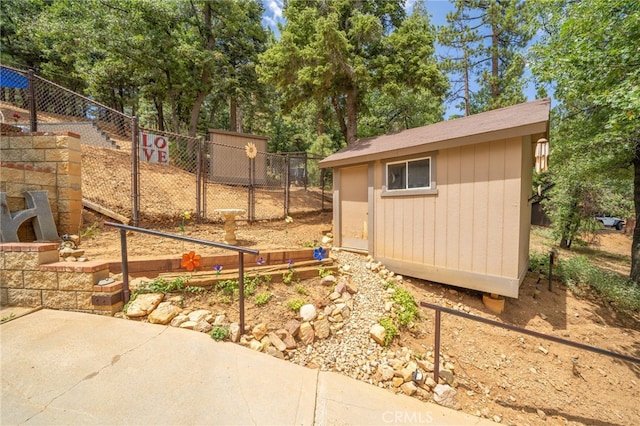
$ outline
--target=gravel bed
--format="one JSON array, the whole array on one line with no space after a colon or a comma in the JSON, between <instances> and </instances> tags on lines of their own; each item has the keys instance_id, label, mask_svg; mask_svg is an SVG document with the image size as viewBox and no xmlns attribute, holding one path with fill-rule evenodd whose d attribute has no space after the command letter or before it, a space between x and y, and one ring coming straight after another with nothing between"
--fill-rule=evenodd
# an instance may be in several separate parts
<instances>
[{"instance_id":1,"label":"gravel bed","mask_svg":"<svg viewBox=\"0 0 640 426\"><path fill-rule=\"evenodd\" d=\"M305 366L316 368L325 371L335 371L360 380L373 384L372 371L380 360L384 359L387 351L373 340L369 335L369 330L381 317L385 316L384 306L385 300L385 292L382 278L377 274L366 268L366 257L354 253L333 250L332 255L343 268L347 265L348 270L342 274L347 274L358 286L358 291L354 296L354 305L349 318L345 323L344 327L327 339L317 341L292 355L289 361Z\"/></svg>"}]
</instances>

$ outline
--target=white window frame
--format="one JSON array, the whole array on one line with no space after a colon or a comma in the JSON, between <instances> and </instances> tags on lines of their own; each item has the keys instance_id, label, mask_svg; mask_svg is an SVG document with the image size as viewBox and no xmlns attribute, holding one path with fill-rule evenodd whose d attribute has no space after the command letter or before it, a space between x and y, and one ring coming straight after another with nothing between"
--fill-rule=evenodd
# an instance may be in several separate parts
<instances>
[{"instance_id":1,"label":"white window frame","mask_svg":"<svg viewBox=\"0 0 640 426\"><path fill-rule=\"evenodd\" d=\"M434 177L435 176L434 159L435 155L420 156L422 157L407 158L402 160L390 161L384 163L384 183L382 192L382 196L395 196L418 195L432 195L437 193ZM407 186L409 182L409 164L412 162L421 161L423 160L429 160L429 186L413 188L408 188ZM405 188L389 189L388 181L389 177L389 167L396 164L405 164Z\"/></svg>"}]
</instances>

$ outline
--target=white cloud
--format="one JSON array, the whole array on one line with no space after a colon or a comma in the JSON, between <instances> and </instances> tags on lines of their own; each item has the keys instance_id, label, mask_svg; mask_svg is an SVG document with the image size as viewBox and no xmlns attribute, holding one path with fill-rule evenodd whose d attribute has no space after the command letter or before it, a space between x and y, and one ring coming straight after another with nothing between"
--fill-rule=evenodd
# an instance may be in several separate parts
<instances>
[{"instance_id":1,"label":"white cloud","mask_svg":"<svg viewBox=\"0 0 640 426\"><path fill-rule=\"evenodd\" d=\"M265 6L266 10L271 12L272 13L271 18L277 21L282 18L282 14L283 2L282 0L266 0L265 2Z\"/></svg>"}]
</instances>

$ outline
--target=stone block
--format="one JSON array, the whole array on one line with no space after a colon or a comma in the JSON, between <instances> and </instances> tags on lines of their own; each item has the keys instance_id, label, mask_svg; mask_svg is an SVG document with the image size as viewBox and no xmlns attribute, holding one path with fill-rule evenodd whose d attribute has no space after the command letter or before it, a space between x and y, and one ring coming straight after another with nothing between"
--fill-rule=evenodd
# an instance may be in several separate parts
<instances>
[{"instance_id":1,"label":"stone block","mask_svg":"<svg viewBox=\"0 0 640 426\"><path fill-rule=\"evenodd\" d=\"M26 150L32 150L33 146L33 138L27 135L16 135L17 137L10 138L9 144L11 149Z\"/></svg>"},{"instance_id":2,"label":"stone block","mask_svg":"<svg viewBox=\"0 0 640 426\"><path fill-rule=\"evenodd\" d=\"M11 253L7 253L5 266L7 270L38 270L40 263L40 257L38 252L15 252Z\"/></svg>"},{"instance_id":3,"label":"stone block","mask_svg":"<svg viewBox=\"0 0 640 426\"><path fill-rule=\"evenodd\" d=\"M42 306L46 308L69 310L77 309L77 296L75 291L66 291L46 290L42 290Z\"/></svg>"},{"instance_id":4,"label":"stone block","mask_svg":"<svg viewBox=\"0 0 640 426\"><path fill-rule=\"evenodd\" d=\"M0 175L2 181L17 182L25 182L25 172L23 169L19 169L10 167L2 167L2 171ZM3 153L3 161L11 161L4 159L4 150Z\"/></svg>"},{"instance_id":5,"label":"stone block","mask_svg":"<svg viewBox=\"0 0 640 426\"><path fill-rule=\"evenodd\" d=\"M24 287L31 289L41 289L54 290L58 289L58 278L57 273L53 272L39 271L24 271Z\"/></svg>"},{"instance_id":6,"label":"stone block","mask_svg":"<svg viewBox=\"0 0 640 426\"><path fill-rule=\"evenodd\" d=\"M104 271L98 271L94 273L84 273L64 272L60 272L58 278L58 288L61 290L89 291L93 291L93 285L101 279L108 277L108 270ZM97 274L101 276L96 280L95 276Z\"/></svg>"},{"instance_id":7,"label":"stone block","mask_svg":"<svg viewBox=\"0 0 640 426\"><path fill-rule=\"evenodd\" d=\"M29 184L46 185L50 186L55 187L57 183L56 175L53 173L45 172L29 171L25 171L24 180L25 183Z\"/></svg>"},{"instance_id":8,"label":"stone block","mask_svg":"<svg viewBox=\"0 0 640 426\"><path fill-rule=\"evenodd\" d=\"M41 290L23 289L8 289L8 305L15 306L35 307L42 305L42 294Z\"/></svg>"},{"instance_id":9,"label":"stone block","mask_svg":"<svg viewBox=\"0 0 640 426\"><path fill-rule=\"evenodd\" d=\"M6 162L18 162L22 161L22 150L18 149L3 149L2 152L2 160Z\"/></svg>"},{"instance_id":10,"label":"stone block","mask_svg":"<svg viewBox=\"0 0 640 426\"><path fill-rule=\"evenodd\" d=\"M48 136L44 137L40 136L41 137L37 137L33 138L33 143L32 141L33 148L38 149L45 149L50 148L48 149L56 148L56 141L54 137Z\"/></svg>"},{"instance_id":11,"label":"stone block","mask_svg":"<svg viewBox=\"0 0 640 426\"><path fill-rule=\"evenodd\" d=\"M0 305L5 306L9 304L8 293L8 289L6 288L0 288Z\"/></svg>"},{"instance_id":12,"label":"stone block","mask_svg":"<svg viewBox=\"0 0 640 426\"><path fill-rule=\"evenodd\" d=\"M68 161L74 163L80 164L81 162L81 153L79 150L75 150L69 149L68 154Z\"/></svg>"},{"instance_id":13,"label":"stone block","mask_svg":"<svg viewBox=\"0 0 640 426\"><path fill-rule=\"evenodd\" d=\"M97 307L92 303L92 298L93 292L79 291L76 292L77 304L77 309L84 310L92 310Z\"/></svg>"},{"instance_id":14,"label":"stone block","mask_svg":"<svg viewBox=\"0 0 640 426\"><path fill-rule=\"evenodd\" d=\"M19 270L9 270L5 269L0 271L0 282L3 288L18 289L24 288L23 271Z\"/></svg>"},{"instance_id":15,"label":"stone block","mask_svg":"<svg viewBox=\"0 0 640 426\"><path fill-rule=\"evenodd\" d=\"M29 162L41 162L45 161L45 151L47 150L37 150L27 149L29 150L24 150L22 153L22 161Z\"/></svg>"},{"instance_id":16,"label":"stone block","mask_svg":"<svg viewBox=\"0 0 640 426\"><path fill-rule=\"evenodd\" d=\"M45 149L45 161L49 161L64 162L68 161L69 157L67 149Z\"/></svg>"}]
</instances>

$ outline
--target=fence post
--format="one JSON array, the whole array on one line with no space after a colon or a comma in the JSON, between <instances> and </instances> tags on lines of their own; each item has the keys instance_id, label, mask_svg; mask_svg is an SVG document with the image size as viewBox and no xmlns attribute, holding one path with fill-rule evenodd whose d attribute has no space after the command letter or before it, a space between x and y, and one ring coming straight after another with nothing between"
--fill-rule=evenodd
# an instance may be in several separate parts
<instances>
[{"instance_id":1,"label":"fence post","mask_svg":"<svg viewBox=\"0 0 640 426\"><path fill-rule=\"evenodd\" d=\"M437 385L439 382L440 344L441 320L441 312L439 309L435 309L435 327L434 350L434 380Z\"/></svg>"},{"instance_id":2,"label":"fence post","mask_svg":"<svg viewBox=\"0 0 640 426\"><path fill-rule=\"evenodd\" d=\"M132 218L133 226L138 226L139 222L139 160L138 156L139 144L139 135L138 118L134 115L132 118L132 150L131 154L132 174L131 178L132 180L131 194L132 198Z\"/></svg>"},{"instance_id":3,"label":"fence post","mask_svg":"<svg viewBox=\"0 0 640 426\"><path fill-rule=\"evenodd\" d=\"M30 132L37 132L37 120L36 97L36 93L34 81L34 74L33 70L29 69L27 73L28 83L29 88L28 91L28 101L30 113Z\"/></svg>"},{"instance_id":4,"label":"fence post","mask_svg":"<svg viewBox=\"0 0 640 426\"><path fill-rule=\"evenodd\" d=\"M202 195L201 191L202 179L202 155L203 143L202 138L198 138L197 146L196 165L196 172L195 174L196 180L195 184L196 188L196 205L195 209L196 213L196 219L197 223L201 223L201 211Z\"/></svg>"},{"instance_id":5,"label":"fence post","mask_svg":"<svg viewBox=\"0 0 640 426\"><path fill-rule=\"evenodd\" d=\"M255 176L254 178L255 172L255 159L250 157L249 162L249 204L248 215L249 223L253 223L255 219Z\"/></svg>"},{"instance_id":6,"label":"fence post","mask_svg":"<svg viewBox=\"0 0 640 426\"><path fill-rule=\"evenodd\" d=\"M289 216L289 212L290 180L290 157L288 152L285 157L285 180L284 209L284 215L285 217Z\"/></svg>"}]
</instances>

